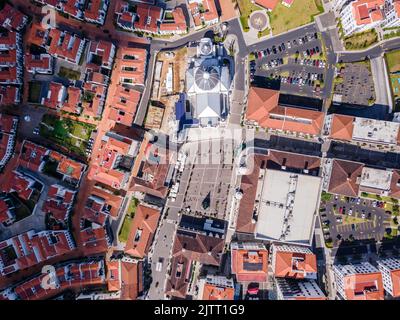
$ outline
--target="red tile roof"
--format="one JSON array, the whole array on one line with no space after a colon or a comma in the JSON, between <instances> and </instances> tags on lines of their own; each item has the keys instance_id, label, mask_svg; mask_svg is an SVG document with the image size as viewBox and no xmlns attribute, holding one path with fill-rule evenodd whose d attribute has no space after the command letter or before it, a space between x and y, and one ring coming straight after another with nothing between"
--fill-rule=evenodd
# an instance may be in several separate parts
<instances>
[{"instance_id":1,"label":"red tile roof","mask_svg":"<svg viewBox=\"0 0 400 320\"><path fill-rule=\"evenodd\" d=\"M49 150L42 146L35 144L34 143L27 140L25 140L22 145L20 154L19 159L19 164L24 167L25 167L34 171L38 171L42 163L43 159L43 158L47 153L48 155Z\"/></svg>"},{"instance_id":2,"label":"red tile roof","mask_svg":"<svg viewBox=\"0 0 400 320\"><path fill-rule=\"evenodd\" d=\"M17 193L19 198L26 200L29 200L34 190L32 189L32 185L34 182L32 179L18 172L14 171L13 171L9 177L10 178L6 179L4 184L2 184L0 188L1 188L2 192L10 193L11 192L15 192Z\"/></svg>"},{"instance_id":3,"label":"red tile roof","mask_svg":"<svg viewBox=\"0 0 400 320\"><path fill-rule=\"evenodd\" d=\"M47 96L43 98L41 104L42 104L51 109L58 109L62 107L64 101L64 97L63 95L65 88L61 83L51 82L49 86L49 90Z\"/></svg>"},{"instance_id":4,"label":"red tile roof","mask_svg":"<svg viewBox=\"0 0 400 320\"><path fill-rule=\"evenodd\" d=\"M366 274L354 274L345 276L343 280L344 284L344 291L346 295L347 300L384 300L384 291L383 286L382 275L379 271Z\"/></svg>"},{"instance_id":5,"label":"red tile roof","mask_svg":"<svg viewBox=\"0 0 400 320\"><path fill-rule=\"evenodd\" d=\"M331 129L330 134L330 138L339 140L350 141L352 140L353 130L353 124L355 117L349 116L344 115L334 114L332 118Z\"/></svg>"},{"instance_id":6,"label":"red tile roof","mask_svg":"<svg viewBox=\"0 0 400 320\"><path fill-rule=\"evenodd\" d=\"M204 285L202 300L234 300L234 288L228 287L222 287L207 283L207 284Z\"/></svg>"},{"instance_id":7,"label":"red tile roof","mask_svg":"<svg viewBox=\"0 0 400 320\"><path fill-rule=\"evenodd\" d=\"M76 35L73 35L65 31L62 31L58 29L51 29L49 35L50 39L50 43L48 51L50 54L67 60L71 62L78 63L79 53L79 49L83 44L83 40Z\"/></svg>"},{"instance_id":8,"label":"red tile roof","mask_svg":"<svg viewBox=\"0 0 400 320\"><path fill-rule=\"evenodd\" d=\"M6 3L3 8L0 12L0 25L4 27L4 28L11 29L19 31L20 30L24 27L26 23L28 18L19 11L11 6L7 3Z\"/></svg>"},{"instance_id":9,"label":"red tile roof","mask_svg":"<svg viewBox=\"0 0 400 320\"><path fill-rule=\"evenodd\" d=\"M19 100L19 95L18 97L19 91L18 93L18 88L13 86L0 86L0 105L9 105L16 104Z\"/></svg>"},{"instance_id":10,"label":"red tile roof","mask_svg":"<svg viewBox=\"0 0 400 320\"><path fill-rule=\"evenodd\" d=\"M138 17L134 24L135 28L136 29L154 33L158 33L158 24L161 20L162 16L162 8L153 5L141 4L136 4L136 13Z\"/></svg>"},{"instance_id":11,"label":"red tile roof","mask_svg":"<svg viewBox=\"0 0 400 320\"><path fill-rule=\"evenodd\" d=\"M153 240L154 235L157 228L158 223L160 216L160 211L156 209L141 205L137 206L133 220L131 224L127 241L125 248L125 253L130 255L134 257L143 258L147 255Z\"/></svg>"},{"instance_id":12,"label":"red tile roof","mask_svg":"<svg viewBox=\"0 0 400 320\"><path fill-rule=\"evenodd\" d=\"M255 0L255 2L256 4L261 6L271 11L275 9L276 6L279 2L279 0Z\"/></svg>"},{"instance_id":13,"label":"red tile roof","mask_svg":"<svg viewBox=\"0 0 400 320\"><path fill-rule=\"evenodd\" d=\"M85 165L70 158L64 155L54 151L49 152L49 157L54 160L58 162L57 171L65 176L76 180L79 181L86 167Z\"/></svg>"},{"instance_id":14,"label":"red tile roof","mask_svg":"<svg viewBox=\"0 0 400 320\"><path fill-rule=\"evenodd\" d=\"M167 282L166 294L180 298L185 298L187 292L188 282L190 278L190 274L191 266L194 261L200 262L201 264L219 266L221 261L223 246L224 248L224 239L211 237L204 235L196 234L180 233L178 230L174 243L171 264L172 266L171 275Z\"/></svg>"},{"instance_id":15,"label":"red tile roof","mask_svg":"<svg viewBox=\"0 0 400 320\"><path fill-rule=\"evenodd\" d=\"M275 277L283 277L288 278L303 279L315 274L315 280L317 273L317 265L316 256L309 250L304 249L299 252L293 251L285 249L286 246L278 246L273 247L274 252L275 262L273 266L274 274Z\"/></svg>"},{"instance_id":16,"label":"red tile roof","mask_svg":"<svg viewBox=\"0 0 400 320\"><path fill-rule=\"evenodd\" d=\"M65 100L62 106L62 110L66 112L73 113L79 113L79 105L81 101L81 95L82 97L81 90L79 88L71 86L67 88L67 95Z\"/></svg>"},{"instance_id":17,"label":"red tile roof","mask_svg":"<svg viewBox=\"0 0 400 320\"><path fill-rule=\"evenodd\" d=\"M109 119L123 124L127 126L131 126L133 122L140 99L141 93L133 89L129 89L121 85L117 85L112 99L110 112Z\"/></svg>"},{"instance_id":18,"label":"red tile roof","mask_svg":"<svg viewBox=\"0 0 400 320\"><path fill-rule=\"evenodd\" d=\"M384 19L383 7L386 1L383 0L358 0L351 3L352 7L353 16L357 25L361 25L370 24L370 23L380 21Z\"/></svg>"},{"instance_id":19,"label":"red tile roof","mask_svg":"<svg viewBox=\"0 0 400 320\"><path fill-rule=\"evenodd\" d=\"M37 233L31 230L27 232L6 240L0 243L0 248L8 247L12 246L16 256L16 259L12 261L4 261L4 257L0 255L0 270L3 275L28 268L48 259L65 254L74 249L74 245L71 241L69 231L44 231ZM10 267L6 270L1 267L1 265Z\"/></svg>"},{"instance_id":20,"label":"red tile roof","mask_svg":"<svg viewBox=\"0 0 400 320\"><path fill-rule=\"evenodd\" d=\"M268 273L268 252L265 248L263 249L256 248L252 249L231 249L231 261L232 273L236 275L237 282L238 281L264 282L267 281Z\"/></svg>"},{"instance_id":21,"label":"red tile roof","mask_svg":"<svg viewBox=\"0 0 400 320\"><path fill-rule=\"evenodd\" d=\"M276 129L315 135L320 134L322 128L324 117L324 113L322 112L290 107L285 107L278 104L279 92L274 90L255 87L251 87L249 92L248 101L248 106L246 114L247 120L256 121L261 127L266 128Z\"/></svg>"},{"instance_id":22,"label":"red tile roof","mask_svg":"<svg viewBox=\"0 0 400 320\"><path fill-rule=\"evenodd\" d=\"M173 22L166 22L164 19L160 26L160 31L164 31L164 32L168 31L171 32L176 31L185 32L187 29L186 21L182 8L178 7L172 11L173 18Z\"/></svg>"},{"instance_id":23,"label":"red tile roof","mask_svg":"<svg viewBox=\"0 0 400 320\"><path fill-rule=\"evenodd\" d=\"M357 197L359 190L359 182L364 164L355 162L334 159L333 161L331 175L329 184L328 191L332 193L337 194L353 197Z\"/></svg>"}]
</instances>

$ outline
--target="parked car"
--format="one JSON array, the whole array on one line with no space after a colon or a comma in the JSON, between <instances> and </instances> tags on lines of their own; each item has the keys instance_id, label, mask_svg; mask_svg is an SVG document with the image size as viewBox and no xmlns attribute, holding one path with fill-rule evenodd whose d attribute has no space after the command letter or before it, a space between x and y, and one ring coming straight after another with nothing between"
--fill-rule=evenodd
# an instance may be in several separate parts
<instances>
[{"instance_id":1,"label":"parked car","mask_svg":"<svg viewBox=\"0 0 400 320\"><path fill-rule=\"evenodd\" d=\"M35 127L33 131L33 134L38 135L39 135L40 131L39 127Z\"/></svg>"}]
</instances>

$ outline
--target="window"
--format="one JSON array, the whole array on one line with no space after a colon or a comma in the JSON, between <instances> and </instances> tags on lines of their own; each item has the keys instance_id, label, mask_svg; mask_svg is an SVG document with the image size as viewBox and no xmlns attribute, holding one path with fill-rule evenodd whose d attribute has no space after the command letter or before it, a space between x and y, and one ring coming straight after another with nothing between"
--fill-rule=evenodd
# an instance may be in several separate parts
<instances>
[{"instance_id":1,"label":"window","mask_svg":"<svg viewBox=\"0 0 400 320\"><path fill-rule=\"evenodd\" d=\"M134 242L138 242L140 240L142 233L143 230L141 229L137 229L134 240Z\"/></svg>"}]
</instances>

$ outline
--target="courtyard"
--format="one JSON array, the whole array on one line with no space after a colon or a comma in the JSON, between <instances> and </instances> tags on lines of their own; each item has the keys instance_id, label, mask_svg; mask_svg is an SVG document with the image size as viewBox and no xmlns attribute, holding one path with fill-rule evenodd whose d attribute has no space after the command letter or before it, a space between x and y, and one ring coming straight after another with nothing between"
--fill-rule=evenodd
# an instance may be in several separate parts
<instances>
[{"instance_id":1,"label":"courtyard","mask_svg":"<svg viewBox=\"0 0 400 320\"><path fill-rule=\"evenodd\" d=\"M45 138L50 140L80 156L85 156L86 150L88 146L88 142L95 127L92 125L72 120L68 118L64 118L49 114L45 114L40 125L40 135Z\"/></svg>"}]
</instances>

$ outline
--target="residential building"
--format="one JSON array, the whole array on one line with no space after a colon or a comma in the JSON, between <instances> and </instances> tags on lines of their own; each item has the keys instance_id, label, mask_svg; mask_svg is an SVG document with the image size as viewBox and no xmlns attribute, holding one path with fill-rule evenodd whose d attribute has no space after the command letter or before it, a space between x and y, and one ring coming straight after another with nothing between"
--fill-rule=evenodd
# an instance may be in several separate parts
<instances>
[{"instance_id":1,"label":"residential building","mask_svg":"<svg viewBox=\"0 0 400 320\"><path fill-rule=\"evenodd\" d=\"M146 137L142 143L140 151L135 161L135 165L132 172L133 176L130 186L130 190L147 194L160 198L164 198L167 196L169 183L168 174L171 169L170 166L171 150L165 148L156 144L151 143Z\"/></svg>"},{"instance_id":2,"label":"residential building","mask_svg":"<svg viewBox=\"0 0 400 320\"><path fill-rule=\"evenodd\" d=\"M161 215L159 210L140 204L136 208L134 217L130 227L127 242L125 246L124 253L134 257L143 258L147 255L151 245L153 241L154 235L157 229L158 223Z\"/></svg>"},{"instance_id":3,"label":"residential building","mask_svg":"<svg viewBox=\"0 0 400 320\"><path fill-rule=\"evenodd\" d=\"M323 189L331 193L352 197L357 197L364 193L370 193L382 196L389 196L395 198L399 198L400 194L400 173L398 170L373 168L367 166L362 163L344 160L334 159L328 159L325 161L324 172L324 176Z\"/></svg>"},{"instance_id":4,"label":"residential building","mask_svg":"<svg viewBox=\"0 0 400 320\"><path fill-rule=\"evenodd\" d=\"M137 108L140 101L141 93L133 88L129 88L120 84L115 87L115 92L113 95L112 104L109 106L111 107L109 115L109 119L127 126L131 126L134 120Z\"/></svg>"},{"instance_id":5,"label":"residential building","mask_svg":"<svg viewBox=\"0 0 400 320\"><path fill-rule=\"evenodd\" d=\"M102 68L111 69L112 67L116 51L116 47L113 43L104 41L105 40L101 40L97 42L92 40L89 44L89 49L87 55L87 64L94 64Z\"/></svg>"},{"instance_id":6,"label":"residential building","mask_svg":"<svg viewBox=\"0 0 400 320\"><path fill-rule=\"evenodd\" d=\"M0 12L0 26L6 29L16 31L18 32L22 30L26 25L28 21L28 17L20 12L20 11L13 7L8 3L5 3L4 7L3 8Z\"/></svg>"},{"instance_id":7,"label":"residential building","mask_svg":"<svg viewBox=\"0 0 400 320\"><path fill-rule=\"evenodd\" d=\"M57 163L56 171L61 175L63 180L69 183L73 186L76 187L79 183L82 177L83 173L86 169L86 165L85 165L66 156L55 151L50 151L49 156L50 160Z\"/></svg>"},{"instance_id":8,"label":"residential building","mask_svg":"<svg viewBox=\"0 0 400 320\"><path fill-rule=\"evenodd\" d=\"M300 280L288 278L275 278L275 282L276 298L279 300L325 300L327 299L325 295L320 288L315 280L305 279Z\"/></svg>"},{"instance_id":9,"label":"residential building","mask_svg":"<svg viewBox=\"0 0 400 320\"><path fill-rule=\"evenodd\" d=\"M69 231L42 231L38 233L32 230L29 231L0 242L0 272L3 276L9 274L13 273L19 270L23 270L45 261L51 258L63 255L70 252L76 248Z\"/></svg>"},{"instance_id":10,"label":"residential building","mask_svg":"<svg viewBox=\"0 0 400 320\"><path fill-rule=\"evenodd\" d=\"M46 201L45 202L42 207L42 211L46 214L49 220L54 219L55 221L63 223L66 226L72 209L73 203L75 197L76 191L66 188L58 184L54 184L49 187Z\"/></svg>"},{"instance_id":11,"label":"residential building","mask_svg":"<svg viewBox=\"0 0 400 320\"><path fill-rule=\"evenodd\" d=\"M14 153L16 133L18 122L18 118L16 117L0 113L0 170L2 170L6 165L11 158Z\"/></svg>"},{"instance_id":12,"label":"residential building","mask_svg":"<svg viewBox=\"0 0 400 320\"><path fill-rule=\"evenodd\" d=\"M363 147L369 147L374 146L381 147L395 147L400 145L400 123L394 122L370 119L337 114L332 114L327 116L326 115L324 126L324 135L330 139L348 142L352 142Z\"/></svg>"},{"instance_id":13,"label":"residential building","mask_svg":"<svg viewBox=\"0 0 400 320\"><path fill-rule=\"evenodd\" d=\"M116 71L119 78L120 83L132 86L137 85L144 85L145 81L145 76L147 57L147 50L139 48L120 47L117 53L117 64Z\"/></svg>"},{"instance_id":14,"label":"residential building","mask_svg":"<svg viewBox=\"0 0 400 320\"><path fill-rule=\"evenodd\" d=\"M47 96L43 97L42 96L41 104L51 109L60 110L62 107L66 99L67 95L67 89L63 84L55 82L51 82L49 85L49 89L47 93Z\"/></svg>"},{"instance_id":15,"label":"residential building","mask_svg":"<svg viewBox=\"0 0 400 320\"><path fill-rule=\"evenodd\" d=\"M149 33L158 33L159 28L159 24L161 23L163 15L163 9L157 6L144 4L136 4L136 18L134 24L135 31L139 31Z\"/></svg>"},{"instance_id":16,"label":"residential building","mask_svg":"<svg viewBox=\"0 0 400 320\"><path fill-rule=\"evenodd\" d=\"M395 298L400 297L400 258L391 257L391 258L382 259L377 261L379 270L381 271L383 280L383 285L386 292Z\"/></svg>"},{"instance_id":17,"label":"residential building","mask_svg":"<svg viewBox=\"0 0 400 320\"><path fill-rule=\"evenodd\" d=\"M27 53L25 59L25 67L27 71L34 74L38 73L39 74L52 74L53 72L53 58L51 55L47 54L31 54Z\"/></svg>"},{"instance_id":18,"label":"residential building","mask_svg":"<svg viewBox=\"0 0 400 320\"><path fill-rule=\"evenodd\" d=\"M18 104L20 101L20 88L15 86L0 86L0 106L5 105L11 105Z\"/></svg>"},{"instance_id":19,"label":"residential building","mask_svg":"<svg viewBox=\"0 0 400 320\"><path fill-rule=\"evenodd\" d=\"M18 171L13 171L11 174L0 187L0 191L7 193L16 192L21 199L28 201L30 199L37 187L38 182L32 178Z\"/></svg>"},{"instance_id":20,"label":"residential building","mask_svg":"<svg viewBox=\"0 0 400 320\"><path fill-rule=\"evenodd\" d=\"M217 8L214 0L188 0L188 7L190 12L192 16L196 27L210 26L219 22L219 16Z\"/></svg>"},{"instance_id":21,"label":"residential building","mask_svg":"<svg viewBox=\"0 0 400 320\"><path fill-rule=\"evenodd\" d=\"M188 28L183 10L180 6L170 11L164 11L164 16L162 20L162 22L159 27L159 33L164 35L171 34L183 34L187 33Z\"/></svg>"},{"instance_id":22,"label":"residential building","mask_svg":"<svg viewBox=\"0 0 400 320\"><path fill-rule=\"evenodd\" d=\"M143 264L142 260L135 259L127 256L123 256L122 258L113 258L109 261L107 261L107 279L108 291L118 293L119 299L122 300L135 300L142 294L143 288Z\"/></svg>"},{"instance_id":23,"label":"residential building","mask_svg":"<svg viewBox=\"0 0 400 320\"><path fill-rule=\"evenodd\" d=\"M235 289L233 280L227 278L223 276L208 275L203 278L198 281L199 292L198 295L198 300L206 300L204 301L213 300L234 300Z\"/></svg>"},{"instance_id":24,"label":"residential building","mask_svg":"<svg viewBox=\"0 0 400 320\"><path fill-rule=\"evenodd\" d=\"M20 284L13 288L12 291L19 299L26 300L41 300L48 299L67 290L79 290L94 288L103 286L106 282L104 261L100 260L94 260L90 261L67 263L69 264L62 266L56 268L54 274L50 274L50 280L44 273Z\"/></svg>"},{"instance_id":25,"label":"residential building","mask_svg":"<svg viewBox=\"0 0 400 320\"><path fill-rule=\"evenodd\" d=\"M172 251L171 270L167 280L166 290L166 294L171 297L183 299L189 296L193 296L202 265L209 265L217 267L221 264L222 252L224 245L224 238L219 235L217 236L210 233L206 234L191 230L184 229L178 230L176 234Z\"/></svg>"},{"instance_id":26,"label":"residential building","mask_svg":"<svg viewBox=\"0 0 400 320\"><path fill-rule=\"evenodd\" d=\"M243 243L231 242L231 272L235 275L238 282L243 282L247 281L252 282L266 282L268 277L268 251L264 244L260 243L242 242Z\"/></svg>"},{"instance_id":27,"label":"residential building","mask_svg":"<svg viewBox=\"0 0 400 320\"><path fill-rule=\"evenodd\" d=\"M271 263L273 272L275 277L279 278L310 279L317 280L317 260L315 255L310 249L306 247L289 245L273 244L271 248L272 259Z\"/></svg>"},{"instance_id":28,"label":"residential building","mask_svg":"<svg viewBox=\"0 0 400 320\"><path fill-rule=\"evenodd\" d=\"M335 283L339 297L346 300L384 300L384 290L381 272L378 269L368 262L362 262L357 264L341 265L334 265L333 270L335 277Z\"/></svg>"},{"instance_id":29,"label":"residential building","mask_svg":"<svg viewBox=\"0 0 400 320\"><path fill-rule=\"evenodd\" d=\"M6 226L10 225L16 221L16 215L15 208L11 199L7 196L0 196L0 223Z\"/></svg>"},{"instance_id":30,"label":"residential building","mask_svg":"<svg viewBox=\"0 0 400 320\"><path fill-rule=\"evenodd\" d=\"M58 29L50 29L48 37L49 44L48 46L48 53L52 55L57 58L60 58L72 63L78 64L84 51L86 41L75 34L72 34L66 31L62 31Z\"/></svg>"},{"instance_id":31,"label":"residential building","mask_svg":"<svg viewBox=\"0 0 400 320\"><path fill-rule=\"evenodd\" d=\"M363 0L349 1L337 0L335 3L335 7L338 12L340 12L341 21L345 37L352 34L365 31L379 26L387 28L400 26L400 8L397 0Z\"/></svg>"},{"instance_id":32,"label":"residential building","mask_svg":"<svg viewBox=\"0 0 400 320\"><path fill-rule=\"evenodd\" d=\"M134 162L139 150L139 142L117 134L113 132L109 132L104 136L102 138L99 149L101 153L99 157L95 159L90 168L88 174L88 178L118 190L120 189L124 189L128 186L128 182Z\"/></svg>"},{"instance_id":33,"label":"residential building","mask_svg":"<svg viewBox=\"0 0 400 320\"><path fill-rule=\"evenodd\" d=\"M284 106L279 103L279 91L251 86L249 91L248 100L248 104L246 112L246 123L249 125L260 127L264 129L273 130L273 132L288 134L294 134L301 137L306 136L316 137L320 135L323 125L324 117L324 113L320 111L296 107Z\"/></svg>"},{"instance_id":34,"label":"residential building","mask_svg":"<svg viewBox=\"0 0 400 320\"><path fill-rule=\"evenodd\" d=\"M107 12L110 2L110 0L90 0L86 2L86 6L84 12L84 19L89 22L94 23L101 25L103 25L105 21Z\"/></svg>"}]
</instances>

